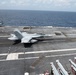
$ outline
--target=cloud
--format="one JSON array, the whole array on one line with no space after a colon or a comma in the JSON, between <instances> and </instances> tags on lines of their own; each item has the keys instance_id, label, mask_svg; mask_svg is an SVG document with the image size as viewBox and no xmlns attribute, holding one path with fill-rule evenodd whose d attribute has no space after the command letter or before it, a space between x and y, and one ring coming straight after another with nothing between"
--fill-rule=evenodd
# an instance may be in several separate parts
<instances>
[{"instance_id":1,"label":"cloud","mask_svg":"<svg viewBox=\"0 0 76 75\"><path fill-rule=\"evenodd\" d=\"M35 0L35 3L38 3L47 4L53 1L54 0Z\"/></svg>"},{"instance_id":2,"label":"cloud","mask_svg":"<svg viewBox=\"0 0 76 75\"><path fill-rule=\"evenodd\" d=\"M76 0L33 0L33 3L40 4L38 3L43 4L52 4L54 6L65 6L63 5L68 6L74 4L76 4Z\"/></svg>"},{"instance_id":3,"label":"cloud","mask_svg":"<svg viewBox=\"0 0 76 75\"><path fill-rule=\"evenodd\" d=\"M26 5L29 3L29 0L6 0L8 1L5 0L3 2L2 0L0 4L2 5L6 5L13 6L11 5L15 6Z\"/></svg>"},{"instance_id":4,"label":"cloud","mask_svg":"<svg viewBox=\"0 0 76 75\"><path fill-rule=\"evenodd\" d=\"M10 0L10 2L8 3L13 4L17 4L17 1L15 0Z\"/></svg>"},{"instance_id":5,"label":"cloud","mask_svg":"<svg viewBox=\"0 0 76 75\"><path fill-rule=\"evenodd\" d=\"M70 5L70 1L68 0L53 0L53 4L56 6L66 6Z\"/></svg>"},{"instance_id":6,"label":"cloud","mask_svg":"<svg viewBox=\"0 0 76 75\"><path fill-rule=\"evenodd\" d=\"M55 6L58 6L69 5L73 3L74 5L74 1L76 4L76 1L74 0L6 0L8 1L4 0L1 0L0 3L0 4L5 5L9 5L7 4L11 5L15 4L13 5L24 5L31 4L29 5L38 4L43 4L41 5L45 4L51 4ZM52 5L50 5L50 6L51 6Z\"/></svg>"},{"instance_id":7,"label":"cloud","mask_svg":"<svg viewBox=\"0 0 76 75\"><path fill-rule=\"evenodd\" d=\"M2 8L6 8L4 9L8 8L12 9L10 8L17 9L28 9L35 10L33 9L43 10L41 9L45 10L50 9L48 10L54 9L54 10L58 9L62 9L62 8L66 9L70 8L68 9L72 9L76 7L76 0L0 0L0 10Z\"/></svg>"},{"instance_id":8,"label":"cloud","mask_svg":"<svg viewBox=\"0 0 76 75\"><path fill-rule=\"evenodd\" d=\"M6 1L1 1L0 3L1 5L5 5L6 3Z\"/></svg>"},{"instance_id":9,"label":"cloud","mask_svg":"<svg viewBox=\"0 0 76 75\"><path fill-rule=\"evenodd\" d=\"M0 5L3 4L1 5L7 4L5 3L9 1L7 0L8 1L4 0L0 0Z\"/></svg>"}]
</instances>

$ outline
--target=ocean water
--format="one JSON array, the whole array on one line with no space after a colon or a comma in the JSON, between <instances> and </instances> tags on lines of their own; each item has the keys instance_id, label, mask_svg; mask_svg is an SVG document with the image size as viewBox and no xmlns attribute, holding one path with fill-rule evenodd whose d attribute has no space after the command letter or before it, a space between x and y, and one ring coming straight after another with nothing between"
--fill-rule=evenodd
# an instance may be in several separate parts
<instances>
[{"instance_id":1,"label":"ocean water","mask_svg":"<svg viewBox=\"0 0 76 75\"><path fill-rule=\"evenodd\" d=\"M3 22L3 24L1 25L6 26L56 26L71 27L76 27L76 12L65 12L51 11L39 11L25 10L0 10L0 22Z\"/></svg>"}]
</instances>

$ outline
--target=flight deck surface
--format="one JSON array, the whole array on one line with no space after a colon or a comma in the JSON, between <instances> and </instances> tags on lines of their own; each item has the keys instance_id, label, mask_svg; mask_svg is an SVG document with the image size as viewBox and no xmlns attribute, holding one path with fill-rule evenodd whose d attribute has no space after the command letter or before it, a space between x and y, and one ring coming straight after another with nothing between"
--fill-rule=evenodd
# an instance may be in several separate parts
<instances>
[{"instance_id":1,"label":"flight deck surface","mask_svg":"<svg viewBox=\"0 0 76 75\"><path fill-rule=\"evenodd\" d=\"M49 70L47 71L51 72L51 67L50 62L54 62L55 66L56 64L56 60L59 59L62 64L67 71L70 72L70 75L74 75L71 73L71 69L70 65L69 60L70 59L74 60L74 57L76 57L76 38L75 40L76 36L76 28L72 28L58 27L49 27L51 26L45 27L24 27L26 28L22 27L9 27L9 26L7 27L1 27L0 30L0 75L24 75L25 72L29 72L30 74L31 75L38 75L42 73L44 73L44 71ZM40 33L49 34L53 34L57 32L63 32L61 33L65 35L57 35L53 37L46 37L49 39L41 41L40 41L34 44L25 44L25 47L24 44L18 43L19 44L14 44L14 41L11 41L7 39L9 37L10 33L12 33L14 29L15 28L17 28L22 31L26 31L30 33ZM59 40L59 38L64 38L66 39L61 39ZM72 39L68 39L68 37L70 38ZM54 38L53 40L50 38ZM54 39L57 38L58 38L58 39Z\"/></svg>"}]
</instances>

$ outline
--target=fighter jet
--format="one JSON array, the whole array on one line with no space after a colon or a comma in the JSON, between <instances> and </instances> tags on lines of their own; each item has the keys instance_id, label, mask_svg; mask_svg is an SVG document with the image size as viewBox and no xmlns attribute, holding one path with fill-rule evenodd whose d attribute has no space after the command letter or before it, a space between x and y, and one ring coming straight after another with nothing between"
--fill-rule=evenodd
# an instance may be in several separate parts
<instances>
[{"instance_id":1,"label":"fighter jet","mask_svg":"<svg viewBox=\"0 0 76 75\"><path fill-rule=\"evenodd\" d=\"M31 34L26 32L21 32L20 30L16 29L15 29L13 34L11 34L11 36L7 39L15 41L18 40L20 40L22 44L23 43L34 43L38 41L37 38L41 38L45 36L53 36L49 34L41 34L35 33Z\"/></svg>"}]
</instances>

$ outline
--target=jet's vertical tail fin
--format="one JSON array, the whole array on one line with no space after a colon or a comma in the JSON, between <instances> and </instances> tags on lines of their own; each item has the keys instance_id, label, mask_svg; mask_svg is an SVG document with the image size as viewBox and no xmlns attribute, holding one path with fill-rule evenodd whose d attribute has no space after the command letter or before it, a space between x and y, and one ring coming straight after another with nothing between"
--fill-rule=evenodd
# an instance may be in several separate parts
<instances>
[{"instance_id":1,"label":"jet's vertical tail fin","mask_svg":"<svg viewBox=\"0 0 76 75\"><path fill-rule=\"evenodd\" d=\"M22 39L23 37L21 32L17 29L15 29L14 32L15 36L19 39Z\"/></svg>"}]
</instances>

